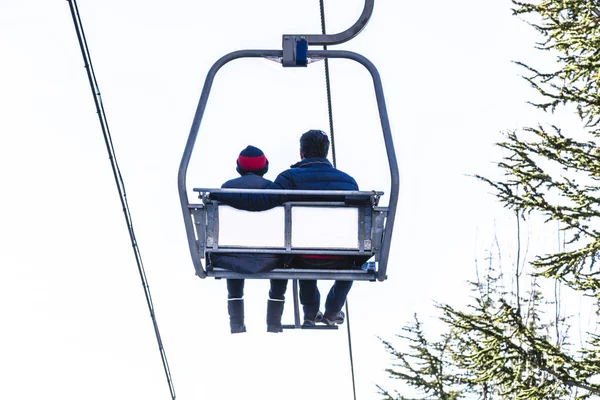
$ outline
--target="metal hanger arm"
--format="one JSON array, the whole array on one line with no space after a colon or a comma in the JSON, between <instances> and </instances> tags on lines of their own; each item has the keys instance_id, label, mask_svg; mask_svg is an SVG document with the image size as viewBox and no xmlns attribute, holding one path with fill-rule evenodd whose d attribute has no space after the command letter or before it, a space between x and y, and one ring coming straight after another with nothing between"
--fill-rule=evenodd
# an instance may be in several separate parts
<instances>
[{"instance_id":1,"label":"metal hanger arm","mask_svg":"<svg viewBox=\"0 0 600 400\"><path fill-rule=\"evenodd\" d=\"M344 31L336 34L289 34L283 35L284 39L287 37L301 37L308 42L308 45L333 45L342 43L351 40L361 32L368 22L372 14L375 0L365 0L365 5L361 15L355 23L351 27Z\"/></svg>"}]
</instances>

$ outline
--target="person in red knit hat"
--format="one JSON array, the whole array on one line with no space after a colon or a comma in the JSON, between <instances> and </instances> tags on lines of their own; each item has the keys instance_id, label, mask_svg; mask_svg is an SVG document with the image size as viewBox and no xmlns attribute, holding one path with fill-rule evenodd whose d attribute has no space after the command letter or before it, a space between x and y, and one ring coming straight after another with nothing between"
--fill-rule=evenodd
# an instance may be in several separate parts
<instances>
[{"instance_id":1,"label":"person in red knit hat","mask_svg":"<svg viewBox=\"0 0 600 400\"><path fill-rule=\"evenodd\" d=\"M249 145L238 156L236 170L241 176L223 183L222 188L263 189L273 183L262 176L268 171L268 160L259 148ZM269 271L281 266L281 256L273 254L231 253L215 253L210 255L210 264L215 267L222 268L241 273L249 274ZM228 309L231 333L239 333L246 332L244 320L244 279L227 279L228 299ZM281 320L284 307L285 293L287 286L287 280L271 280L267 310L267 331L277 333L283 331Z\"/></svg>"}]
</instances>

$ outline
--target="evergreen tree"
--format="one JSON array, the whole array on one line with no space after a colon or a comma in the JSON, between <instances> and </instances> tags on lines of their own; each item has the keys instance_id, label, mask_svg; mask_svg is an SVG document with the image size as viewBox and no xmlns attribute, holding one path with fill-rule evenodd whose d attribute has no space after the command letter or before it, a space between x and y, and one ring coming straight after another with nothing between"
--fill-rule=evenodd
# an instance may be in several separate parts
<instances>
[{"instance_id":1,"label":"evergreen tree","mask_svg":"<svg viewBox=\"0 0 600 400\"><path fill-rule=\"evenodd\" d=\"M421 323L415 314L415 322L403 328L404 333L396 336L409 344L409 353L403 353L396 350L390 342L382 340L386 350L399 361L386 371L395 379L401 380L411 386L418 389L426 395L425 399L432 399L453 400L458 399L463 390L460 386L458 378L445 369L453 364L447 359L451 357L448 346L451 340L451 334L444 334L438 342L431 342L427 340ZM386 400L393 400L394 396L380 386L378 386L380 393L384 395ZM397 399L409 400L396 391Z\"/></svg>"},{"instance_id":2,"label":"evergreen tree","mask_svg":"<svg viewBox=\"0 0 600 400\"><path fill-rule=\"evenodd\" d=\"M596 0L542 0L535 3L513 2L515 15L527 18L544 39L535 48L557 57L552 70L544 70L519 62L526 72L525 78L541 96L530 104L551 116L558 112L573 112L581 123L581 130L569 131L558 126L541 124L508 133L500 146L507 154L497 165L506 177L501 181L478 176L496 189L497 197L523 221L533 214L543 215L547 221L558 221L566 239L564 247L552 253L536 254L532 262L531 288L523 294L519 289L521 274L516 270L517 291L509 292L499 283L501 275L491 263L483 280L472 283L474 301L464 312L446 304L438 306L446 331L438 341L428 341L419 320L403 329L407 335L398 335L407 352L398 351L390 342L383 342L388 352L400 361L387 370L392 377L402 380L423 395L422 399L577 399L600 398L600 337L590 333L579 347L572 346L566 333L568 322L557 314L553 317L542 314L546 301L540 283L549 280L564 284L581 294L596 299L596 316L600 302L600 270L596 263L600 254L600 51L600 2ZM387 399L395 398L380 386L380 392ZM395 399L407 399L397 392Z\"/></svg>"},{"instance_id":3,"label":"evergreen tree","mask_svg":"<svg viewBox=\"0 0 600 400\"><path fill-rule=\"evenodd\" d=\"M575 111L582 123L582 131L566 133L557 125L528 127L521 133L510 132L500 146L508 151L508 156L498 165L507 175L506 181L494 181L483 178L497 190L498 196L506 206L521 212L541 212L550 220L559 221L568 237L569 250L540 256L533 263L545 276L557 279L600 300L600 284L598 268L594 265L600 251L600 149L597 142L600 137L600 17L596 0L543 1L536 5L516 2L515 15L534 14L541 22L532 24L546 39L537 46L540 50L556 54L556 68L552 71L542 71L520 62L529 74L525 78L542 96L543 101L531 103L541 110L554 112L559 107Z\"/></svg>"}]
</instances>

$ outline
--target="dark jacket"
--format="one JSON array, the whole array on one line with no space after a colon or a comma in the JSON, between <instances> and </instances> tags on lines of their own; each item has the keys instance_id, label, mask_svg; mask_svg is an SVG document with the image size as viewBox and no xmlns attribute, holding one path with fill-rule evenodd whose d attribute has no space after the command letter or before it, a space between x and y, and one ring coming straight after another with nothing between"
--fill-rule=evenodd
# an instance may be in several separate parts
<instances>
[{"instance_id":1,"label":"dark jacket","mask_svg":"<svg viewBox=\"0 0 600 400\"><path fill-rule=\"evenodd\" d=\"M306 158L301 161L291 166L291 168L279 174L274 182L265 188L270 189L315 190L345 190L354 191L358 190L358 186L355 180L349 175L341 171L334 168L326 158ZM263 194L216 194L210 196L235 208L253 211L260 211L269 209L282 204L287 201L295 200L294 196Z\"/></svg>"},{"instance_id":2,"label":"dark jacket","mask_svg":"<svg viewBox=\"0 0 600 400\"><path fill-rule=\"evenodd\" d=\"M268 254L236 253L237 254L218 253L211 253L209 257L211 266L225 269L240 273L257 273L270 271L280 266L282 257L278 255ZM262 189L268 187L272 182L266 179L261 176L250 173L228 181L222 185L222 188Z\"/></svg>"},{"instance_id":3,"label":"dark jacket","mask_svg":"<svg viewBox=\"0 0 600 400\"><path fill-rule=\"evenodd\" d=\"M249 173L234 179L232 179L224 183L221 187L224 188L252 189L262 189L268 187L272 182L262 177L262 176L251 173Z\"/></svg>"}]
</instances>

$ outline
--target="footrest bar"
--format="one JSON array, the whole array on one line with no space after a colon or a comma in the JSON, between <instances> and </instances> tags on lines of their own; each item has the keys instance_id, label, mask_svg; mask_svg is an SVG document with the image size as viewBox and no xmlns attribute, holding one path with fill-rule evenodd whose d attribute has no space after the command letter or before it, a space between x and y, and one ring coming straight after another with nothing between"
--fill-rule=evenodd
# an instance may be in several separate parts
<instances>
[{"instance_id":1,"label":"footrest bar","mask_svg":"<svg viewBox=\"0 0 600 400\"><path fill-rule=\"evenodd\" d=\"M282 325L283 329L293 329L314 330L338 330L338 326L336 325L331 326L327 325L304 326L299 327L299 328L292 324L284 324Z\"/></svg>"}]
</instances>

